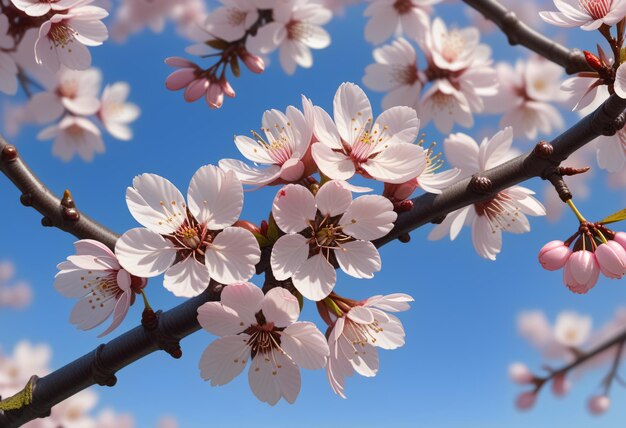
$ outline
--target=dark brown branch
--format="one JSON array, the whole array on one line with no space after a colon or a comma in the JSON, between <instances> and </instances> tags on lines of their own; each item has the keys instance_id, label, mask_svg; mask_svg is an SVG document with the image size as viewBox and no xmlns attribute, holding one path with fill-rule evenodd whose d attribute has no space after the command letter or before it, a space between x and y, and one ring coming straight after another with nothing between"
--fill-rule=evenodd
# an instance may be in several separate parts
<instances>
[{"instance_id":1,"label":"dark brown branch","mask_svg":"<svg viewBox=\"0 0 626 428\"><path fill-rule=\"evenodd\" d=\"M517 18L514 12L508 10L502 5L494 0L462 0L468 5L484 15L484 17L494 22L507 37L509 44L514 45L520 44L524 46L545 58L563 67L568 74L572 74L585 71L593 71L588 65L582 52L578 49L569 49L533 29Z\"/></svg>"},{"instance_id":2,"label":"dark brown branch","mask_svg":"<svg viewBox=\"0 0 626 428\"><path fill-rule=\"evenodd\" d=\"M205 302L219 299L220 285L213 283L206 292L160 315L155 328L149 330L142 327L137 327L37 381L34 389L32 402L19 411L0 412L0 427L5 428L15 427L33 419L47 415L51 407L93 384L111 385L115 383L115 373L126 366L172 342L176 342L199 329L197 318L197 308ZM451 211L473 203L493 197L499 191L533 177L541 177L547 168L553 168L575 151L598 136L614 134L624 123L622 112L626 107L626 101L614 95L595 111L553 140L550 145L539 145L531 152L452 186L439 195L425 195L413 199L414 206L410 211L400 214L394 228L389 235L377 241L376 245L381 246L431 221L438 220ZM32 173L5 141L0 139L2 158L0 162L0 170L8 176L23 193L32 195L28 202L50 220L51 224L77 236L98 239L113 248L116 235L82 215L79 219L71 222L64 218L62 212L64 206ZM267 266L269 252L265 251L259 267ZM66 199L65 208L69 205Z\"/></svg>"}]
</instances>

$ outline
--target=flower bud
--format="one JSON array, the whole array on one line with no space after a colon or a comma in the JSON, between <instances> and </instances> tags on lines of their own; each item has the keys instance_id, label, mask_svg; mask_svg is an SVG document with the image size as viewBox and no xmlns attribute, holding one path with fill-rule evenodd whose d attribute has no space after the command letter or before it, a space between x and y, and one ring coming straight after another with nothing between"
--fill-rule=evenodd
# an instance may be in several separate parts
<instances>
[{"instance_id":1,"label":"flower bud","mask_svg":"<svg viewBox=\"0 0 626 428\"><path fill-rule=\"evenodd\" d=\"M626 249L626 233L621 231L616 233L613 239L613 241L618 243L619 244L625 249Z\"/></svg>"},{"instance_id":2,"label":"flower bud","mask_svg":"<svg viewBox=\"0 0 626 428\"><path fill-rule=\"evenodd\" d=\"M254 73L258 74L264 72L265 66L263 59L260 57L252 54L245 50L241 56L244 63L249 70Z\"/></svg>"},{"instance_id":3,"label":"flower bud","mask_svg":"<svg viewBox=\"0 0 626 428\"><path fill-rule=\"evenodd\" d=\"M225 95L231 98L235 98L236 94L234 90L228 81L225 76L219 80L219 84L220 84Z\"/></svg>"},{"instance_id":4,"label":"flower bud","mask_svg":"<svg viewBox=\"0 0 626 428\"><path fill-rule=\"evenodd\" d=\"M509 365L509 376L514 383L521 384L531 384L534 380L534 376L525 364L516 362Z\"/></svg>"},{"instance_id":5,"label":"flower bud","mask_svg":"<svg viewBox=\"0 0 626 428\"><path fill-rule=\"evenodd\" d=\"M221 86L216 82L212 82L208 89L206 96L206 101L209 107L216 109L221 107L223 103L224 93Z\"/></svg>"},{"instance_id":6,"label":"flower bud","mask_svg":"<svg viewBox=\"0 0 626 428\"><path fill-rule=\"evenodd\" d=\"M600 269L595 254L589 251L581 250L572 253L569 258L565 266L563 273L563 280L567 287L573 292L579 294L584 294L594 287L600 274Z\"/></svg>"},{"instance_id":7,"label":"flower bud","mask_svg":"<svg viewBox=\"0 0 626 428\"><path fill-rule=\"evenodd\" d=\"M617 242L612 240L605 243L603 243L598 246L595 253L601 271L607 278L620 279L626 272L626 250Z\"/></svg>"},{"instance_id":8,"label":"flower bud","mask_svg":"<svg viewBox=\"0 0 626 428\"><path fill-rule=\"evenodd\" d=\"M518 410L528 410L532 408L535 404L537 395L534 391L528 391L518 395L516 399L515 404Z\"/></svg>"},{"instance_id":9,"label":"flower bud","mask_svg":"<svg viewBox=\"0 0 626 428\"><path fill-rule=\"evenodd\" d=\"M598 57L588 51L583 51L585 56L586 61L587 63L593 70L598 71L604 68L604 66Z\"/></svg>"},{"instance_id":10,"label":"flower bud","mask_svg":"<svg viewBox=\"0 0 626 428\"><path fill-rule=\"evenodd\" d=\"M196 79L196 69L192 68L182 68L175 71L169 75L166 79L166 88L170 90L176 91L187 87L190 83Z\"/></svg>"},{"instance_id":11,"label":"flower bud","mask_svg":"<svg viewBox=\"0 0 626 428\"><path fill-rule=\"evenodd\" d=\"M541 249L538 256L539 261L543 268L550 271L561 269L567 262L572 252L562 241L554 240L544 245Z\"/></svg>"},{"instance_id":12,"label":"flower bud","mask_svg":"<svg viewBox=\"0 0 626 428\"><path fill-rule=\"evenodd\" d=\"M202 77L191 82L187 87L184 93L184 98L187 102L191 102L195 101L199 99L205 95L209 86L209 82L206 78Z\"/></svg>"},{"instance_id":13,"label":"flower bud","mask_svg":"<svg viewBox=\"0 0 626 428\"><path fill-rule=\"evenodd\" d=\"M554 376L552 382L552 391L555 396L561 397L567 394L570 385L565 376L565 373L561 373Z\"/></svg>"},{"instance_id":14,"label":"flower bud","mask_svg":"<svg viewBox=\"0 0 626 428\"><path fill-rule=\"evenodd\" d=\"M404 200L410 197L413 192L419 187L418 182L416 177L406 182L398 184L385 183L383 195L389 198L392 198L399 201Z\"/></svg>"},{"instance_id":15,"label":"flower bud","mask_svg":"<svg viewBox=\"0 0 626 428\"><path fill-rule=\"evenodd\" d=\"M596 415L600 415L604 413L609 409L610 405L610 400L608 396L604 395L597 395L591 397L588 401L588 409L591 414Z\"/></svg>"}]
</instances>

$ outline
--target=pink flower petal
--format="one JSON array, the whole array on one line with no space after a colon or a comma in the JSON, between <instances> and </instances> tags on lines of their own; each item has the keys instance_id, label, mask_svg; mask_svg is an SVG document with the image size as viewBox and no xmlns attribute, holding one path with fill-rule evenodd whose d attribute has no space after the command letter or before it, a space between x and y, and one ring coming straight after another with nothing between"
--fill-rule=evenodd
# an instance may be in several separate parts
<instances>
[{"instance_id":1,"label":"pink flower petal","mask_svg":"<svg viewBox=\"0 0 626 428\"><path fill-rule=\"evenodd\" d=\"M223 284L230 284L250 279L255 274L255 266L259 261L261 252L257 241L253 234L247 230L237 227L227 227L216 236L212 244L206 249L205 260L211 278Z\"/></svg>"},{"instance_id":2,"label":"pink flower petal","mask_svg":"<svg viewBox=\"0 0 626 428\"><path fill-rule=\"evenodd\" d=\"M287 290L281 287L276 287L267 292L262 302L261 308L267 322L272 322L275 326L280 328L289 326L290 325L297 321L300 311L298 299Z\"/></svg>"},{"instance_id":3,"label":"pink flower petal","mask_svg":"<svg viewBox=\"0 0 626 428\"><path fill-rule=\"evenodd\" d=\"M227 336L216 340L206 348L201 357L199 364L199 368L201 372L201 377L205 380L211 380L211 386L223 385L231 381L243 371L250 356L250 348L247 343L250 336L246 334L241 334L234 336Z\"/></svg>"},{"instance_id":4,"label":"pink flower petal","mask_svg":"<svg viewBox=\"0 0 626 428\"><path fill-rule=\"evenodd\" d=\"M325 366L329 355L329 348L325 338L314 323L308 322L297 322L288 326L281 334L281 347L293 360L299 367L311 370L316 370Z\"/></svg>"},{"instance_id":5,"label":"pink flower petal","mask_svg":"<svg viewBox=\"0 0 626 428\"><path fill-rule=\"evenodd\" d=\"M273 202L272 212L275 220L279 228L287 233L297 233L309 227L309 221L314 220L317 211L314 197L309 190L302 186L293 184L289 184L279 190Z\"/></svg>"},{"instance_id":6,"label":"pink flower petal","mask_svg":"<svg viewBox=\"0 0 626 428\"><path fill-rule=\"evenodd\" d=\"M189 210L200 223L205 223L210 230L220 230L235 223L240 216L243 205L243 186L233 171L225 172L211 164L200 168L194 175L189 185L188 196Z\"/></svg>"},{"instance_id":7,"label":"pink flower petal","mask_svg":"<svg viewBox=\"0 0 626 428\"><path fill-rule=\"evenodd\" d=\"M303 296L310 300L318 301L323 299L328 296L334 287L336 280L336 272L333 266L332 266L321 253L313 256L304 262L292 278L295 287Z\"/></svg>"},{"instance_id":8,"label":"pink flower petal","mask_svg":"<svg viewBox=\"0 0 626 428\"><path fill-rule=\"evenodd\" d=\"M294 274L307 259L309 254L309 246L307 238L299 234L289 234L280 237L273 246L270 260L273 274L276 279L281 280L285 280L293 276Z\"/></svg>"},{"instance_id":9,"label":"pink flower petal","mask_svg":"<svg viewBox=\"0 0 626 428\"><path fill-rule=\"evenodd\" d=\"M144 228L136 228L128 231L117 240L115 252L121 265L129 272L134 275L146 278L156 276L162 274L171 266L175 259L177 252L174 246L168 241L159 235Z\"/></svg>"},{"instance_id":10,"label":"pink flower petal","mask_svg":"<svg viewBox=\"0 0 626 428\"><path fill-rule=\"evenodd\" d=\"M365 195L355 199L347 210L340 219L339 224L343 227L343 231L357 239L368 240L372 240L380 238L386 235L392 228L397 215L393 210L393 204L387 199L381 196L375 195Z\"/></svg>"}]
</instances>

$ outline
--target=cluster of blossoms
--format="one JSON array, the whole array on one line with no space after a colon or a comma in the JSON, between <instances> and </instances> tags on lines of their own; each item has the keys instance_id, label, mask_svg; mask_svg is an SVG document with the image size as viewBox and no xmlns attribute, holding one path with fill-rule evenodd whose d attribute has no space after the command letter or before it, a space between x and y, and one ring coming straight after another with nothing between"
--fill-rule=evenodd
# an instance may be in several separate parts
<instances>
[{"instance_id":1,"label":"cluster of blossoms","mask_svg":"<svg viewBox=\"0 0 626 428\"><path fill-rule=\"evenodd\" d=\"M606 278L621 279L626 273L626 233L612 231L605 226L606 220L595 223L588 222L580 216L580 225L576 233L565 241L555 240L548 243L540 250L538 257L543 268L551 271L563 268L563 282L572 292L580 294L586 293L595 286L601 272ZM573 250L569 248L573 244ZM570 199L569 203L573 207Z\"/></svg>"},{"instance_id":2,"label":"cluster of blossoms","mask_svg":"<svg viewBox=\"0 0 626 428\"><path fill-rule=\"evenodd\" d=\"M11 282L14 276L14 267L12 263L7 261L0 262L0 308L4 307L11 308L22 309L29 305L32 299L32 289L28 283L21 281L12 284Z\"/></svg>"},{"instance_id":3,"label":"cluster of blossoms","mask_svg":"<svg viewBox=\"0 0 626 428\"><path fill-rule=\"evenodd\" d=\"M108 408L103 409L96 415L92 414L98 400L96 393L91 390L84 390L53 407L50 416L42 419L38 419L27 423L23 427L30 428L77 427L84 428L133 428L135 424L132 416L125 414L119 414ZM32 375L44 376L51 372L49 365L52 354L51 349L46 345L33 345L26 341L17 343L11 356L0 352L0 396L9 397L21 390L28 381Z\"/></svg>"},{"instance_id":4,"label":"cluster of blossoms","mask_svg":"<svg viewBox=\"0 0 626 428\"><path fill-rule=\"evenodd\" d=\"M233 75L238 78L240 71L240 60L253 73L263 73L265 66L264 56L278 50L280 63L286 74L293 74L298 66L309 68L313 63L311 49L323 49L330 45L330 35L321 27L331 20L332 12L320 3L301 0L222 0L222 6L212 11L207 17L201 29L196 30L189 36L198 43L187 48L188 53L202 57L217 57L217 62L206 69L190 61L176 57L169 58L165 62L178 69L166 79L166 87L171 90L185 89L184 99L190 103L204 97L210 108L221 108L225 96L232 98L236 95L226 76L226 72L229 67Z\"/></svg>"},{"instance_id":5,"label":"cluster of blossoms","mask_svg":"<svg viewBox=\"0 0 626 428\"><path fill-rule=\"evenodd\" d=\"M574 366L570 366L576 359L623 332L626 325L626 309L620 308L611 320L593 332L591 317L567 311L559 313L553 327L542 311L531 311L520 314L518 321L518 329L521 335L548 360L561 362L567 364L564 369L554 370L544 364L547 374L543 376L535 374L523 363L519 362L512 363L509 368L509 374L512 381L523 386L532 386L531 390L520 393L516 399L516 407L521 410L528 410L535 405L539 392L544 386L549 384L554 395L558 397L566 395L571 388L572 381L579 379L583 373L611 363L613 367L617 367L623 357L622 351L623 343L617 342L612 346L603 349L581 363ZM610 406L609 392L612 384L618 380L616 371L613 368L603 380L601 393L590 396L587 402L587 409L591 414L599 415L607 411Z\"/></svg>"}]
</instances>

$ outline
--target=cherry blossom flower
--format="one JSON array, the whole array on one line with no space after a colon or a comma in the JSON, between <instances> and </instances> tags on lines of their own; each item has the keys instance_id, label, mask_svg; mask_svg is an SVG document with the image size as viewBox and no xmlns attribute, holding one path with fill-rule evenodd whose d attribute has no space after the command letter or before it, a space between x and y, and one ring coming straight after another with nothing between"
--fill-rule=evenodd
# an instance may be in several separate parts
<instances>
[{"instance_id":1,"label":"cherry blossom flower","mask_svg":"<svg viewBox=\"0 0 626 428\"><path fill-rule=\"evenodd\" d=\"M100 131L95 124L86 118L67 115L58 124L54 124L40 131L37 137L39 140L54 139L52 153L64 161L70 161L77 153L84 161L91 162L95 154L104 152L104 145L102 140Z\"/></svg>"},{"instance_id":2,"label":"cherry blossom flower","mask_svg":"<svg viewBox=\"0 0 626 428\"><path fill-rule=\"evenodd\" d=\"M86 46L98 46L109 37L106 26L100 21L108 16L108 12L102 8L81 2L77 6L62 13L55 14L40 27L38 39L35 44L35 55L37 63L42 64L52 71L57 71L62 64L71 69L84 70L91 66L91 54Z\"/></svg>"},{"instance_id":3,"label":"cherry blossom flower","mask_svg":"<svg viewBox=\"0 0 626 428\"><path fill-rule=\"evenodd\" d=\"M549 322L544 313L540 311L528 311L520 314L518 318L518 329L521 335L525 338L538 350L543 354L545 358L571 361L574 355L571 350L572 347L579 347L587 344L590 339L590 334L592 325L592 321L590 317L569 311L564 311L558 314L553 327Z\"/></svg>"},{"instance_id":4,"label":"cherry blossom flower","mask_svg":"<svg viewBox=\"0 0 626 428\"><path fill-rule=\"evenodd\" d=\"M431 6L440 2L442 0L372 0L370 4L365 10L364 15L370 17L365 29L365 39L374 44L380 44L386 40L394 34L399 35L403 33L413 40L419 41L425 37L425 33L429 30L430 24L429 16L432 12Z\"/></svg>"},{"instance_id":5,"label":"cherry blossom flower","mask_svg":"<svg viewBox=\"0 0 626 428\"><path fill-rule=\"evenodd\" d=\"M311 157L310 148L313 126L312 121L313 107L309 100L303 97L302 101L305 114L293 106L289 106L284 114L277 110L268 110L263 114L262 129L265 135L265 140L260 134L253 132L254 139L246 136L235 136L235 143L242 154L251 161L269 167L262 169L256 168L234 159L224 159L219 162L220 167L225 170L232 170L243 183L258 186L296 182L314 172L316 167Z\"/></svg>"},{"instance_id":6,"label":"cherry blossom flower","mask_svg":"<svg viewBox=\"0 0 626 428\"><path fill-rule=\"evenodd\" d=\"M58 404L52 408L50 416L45 421L53 427L82 428L96 428L96 421L88 414L96 405L99 397L91 390L87 389L79 392Z\"/></svg>"},{"instance_id":7,"label":"cherry blossom flower","mask_svg":"<svg viewBox=\"0 0 626 428\"><path fill-rule=\"evenodd\" d=\"M269 53L278 48L280 64L285 72L290 75L294 73L298 65L305 68L310 68L314 62L310 49L322 49L330 46L330 35L321 27L331 20L332 12L318 3L314 3L304 0L281 0L276 2L272 10L273 21L261 27L254 36L247 38L246 48L254 53L264 55Z\"/></svg>"},{"instance_id":8,"label":"cherry blossom flower","mask_svg":"<svg viewBox=\"0 0 626 428\"><path fill-rule=\"evenodd\" d=\"M38 345L33 345L27 341L20 341L15 346L11 357L3 356L0 352L0 396L7 397L12 395L21 390L28 381L32 375L45 376L50 372L49 365L51 357L51 350L49 346L44 344Z\"/></svg>"},{"instance_id":9,"label":"cherry blossom flower","mask_svg":"<svg viewBox=\"0 0 626 428\"><path fill-rule=\"evenodd\" d=\"M55 79L42 82L46 90L35 94L29 100L28 107L37 123L48 123L59 118L66 110L76 116L88 116L96 113L100 107L98 96L100 89L102 77L100 70L93 68L83 71L71 70L62 66Z\"/></svg>"},{"instance_id":10,"label":"cherry blossom flower","mask_svg":"<svg viewBox=\"0 0 626 428\"><path fill-rule=\"evenodd\" d=\"M34 17L42 16L51 11L57 12L60 11L64 11L70 9L79 3L85 3L84 0L11 0L14 6L28 15Z\"/></svg>"},{"instance_id":11,"label":"cherry blossom flower","mask_svg":"<svg viewBox=\"0 0 626 428\"><path fill-rule=\"evenodd\" d=\"M410 295L398 293L384 296L380 295L374 296L353 306L341 316L338 317L327 333L330 352L327 368L327 376L332 389L340 397L345 398L345 378L350 376L355 372L366 377L372 377L377 374L379 366L378 352L376 348L391 350L396 349L404 345L405 341L405 333L400 319L386 312L401 312L409 309L409 303L414 300Z\"/></svg>"},{"instance_id":12,"label":"cherry blossom flower","mask_svg":"<svg viewBox=\"0 0 626 428\"><path fill-rule=\"evenodd\" d=\"M409 106L417 110L419 102L422 85L418 71L416 53L412 45L402 37L387 45L373 50L373 57L376 62L366 67L363 82L370 89L381 92L388 92L383 98L382 105L385 110L395 106Z\"/></svg>"},{"instance_id":13,"label":"cherry blossom flower","mask_svg":"<svg viewBox=\"0 0 626 428\"><path fill-rule=\"evenodd\" d=\"M116 414L113 410L109 409L103 409L99 414L95 421L96 425L96 428L132 428L135 426L134 422L133 417L127 414Z\"/></svg>"},{"instance_id":14,"label":"cherry blossom flower","mask_svg":"<svg viewBox=\"0 0 626 428\"><path fill-rule=\"evenodd\" d=\"M99 337L103 337L119 326L125 317L130 307L135 302L135 293L140 293L147 283L146 279L133 276L121 267L114 253L102 243L88 239L75 241L76 255L69 257L57 266L59 270L55 278L55 287L63 296L80 299L72 311L69 321L81 330L90 330L100 325L113 314L113 320L111 324Z\"/></svg>"},{"instance_id":15,"label":"cherry blossom flower","mask_svg":"<svg viewBox=\"0 0 626 428\"><path fill-rule=\"evenodd\" d=\"M204 97L208 106L212 108L220 108L223 102L224 96L234 97L235 93L225 77L218 79L214 76L208 75L196 64L183 58L177 57L169 57L165 62L169 65L179 69L169 75L166 80L166 87L170 90L176 91L185 88L184 97L187 102L192 102Z\"/></svg>"},{"instance_id":16,"label":"cherry blossom flower","mask_svg":"<svg viewBox=\"0 0 626 428\"><path fill-rule=\"evenodd\" d=\"M179 297L192 297L198 295L208 287L210 279L226 284L248 280L255 273L255 264L260 260L260 250L256 239L252 233L240 227L231 227L238 219L243 206L243 186L233 172L225 172L211 164L200 168L191 179L187 196L188 204L178 189L169 181L155 174L143 174L133 179L133 187L127 188L126 199L129 210L135 219L144 227L129 230L117 241L115 252L122 266L133 275L149 278L165 273L164 287Z\"/></svg>"},{"instance_id":17,"label":"cherry blossom flower","mask_svg":"<svg viewBox=\"0 0 626 428\"><path fill-rule=\"evenodd\" d=\"M499 89L495 96L485 98L487 111L494 113L505 113L499 123L501 127L512 126L515 136L524 136L528 139L535 140L539 131L543 134L550 134L553 129L561 129L564 125L563 118L559 112L550 102L561 101L560 79L563 70L560 66L538 56L533 56L527 61L518 60L514 70L508 63L499 63L496 68L498 73Z\"/></svg>"},{"instance_id":18,"label":"cherry blossom flower","mask_svg":"<svg viewBox=\"0 0 626 428\"><path fill-rule=\"evenodd\" d=\"M220 0L223 5L213 10L207 17L204 25L204 29L213 36L222 40L229 42L237 41L243 37L248 29L257 21L259 16L258 9L271 9L275 2L271 0Z\"/></svg>"},{"instance_id":19,"label":"cherry blossom flower","mask_svg":"<svg viewBox=\"0 0 626 428\"><path fill-rule=\"evenodd\" d=\"M626 2L622 0L585 0L575 1L553 0L558 12L546 11L540 12L540 17L547 23L561 27L579 27L583 30L588 31L596 30L603 24L610 26L615 24L626 16Z\"/></svg>"},{"instance_id":20,"label":"cherry blossom flower","mask_svg":"<svg viewBox=\"0 0 626 428\"><path fill-rule=\"evenodd\" d=\"M2 50L14 48L14 40L8 33L10 25L7 16L3 14L0 14L0 91L8 95L14 95L17 91L18 83L17 76L18 70L14 59L7 53Z\"/></svg>"},{"instance_id":21,"label":"cherry blossom flower","mask_svg":"<svg viewBox=\"0 0 626 428\"><path fill-rule=\"evenodd\" d=\"M595 253L584 250L579 251L575 251L569 258L563 271L563 282L571 291L578 294L582 294L586 293L595 286L599 277L600 270Z\"/></svg>"},{"instance_id":22,"label":"cherry blossom flower","mask_svg":"<svg viewBox=\"0 0 626 428\"><path fill-rule=\"evenodd\" d=\"M12 284L10 281L13 279L14 273L14 265L10 262L0 262L0 308L5 307L17 309L22 309L26 307L31 303L33 295L32 289L28 283L21 281Z\"/></svg>"},{"instance_id":23,"label":"cherry blossom flower","mask_svg":"<svg viewBox=\"0 0 626 428\"><path fill-rule=\"evenodd\" d=\"M523 411L530 410L534 406L536 402L537 394L535 391L528 391L522 393L518 395L515 402L516 408Z\"/></svg>"},{"instance_id":24,"label":"cherry blossom flower","mask_svg":"<svg viewBox=\"0 0 626 428\"><path fill-rule=\"evenodd\" d=\"M402 183L418 176L426 170L427 162L425 150L419 145L412 144L417 137L420 123L415 111L411 107L399 106L386 110L373 122L371 103L361 88L352 83L343 83L336 92L334 99L334 122L324 110L316 106L314 124L315 134L320 143L314 143L311 149L313 157L320 171L332 179L348 180L356 173L388 183Z\"/></svg>"},{"instance_id":25,"label":"cherry blossom flower","mask_svg":"<svg viewBox=\"0 0 626 428\"><path fill-rule=\"evenodd\" d=\"M336 281L336 271L331 263L335 257L340 268L347 274L357 278L371 278L381 267L381 261L377 249L370 241L384 236L390 231L397 216L390 201L382 196L372 195L361 196L353 201L351 193L344 182L333 180L323 185L314 197L306 187L290 184L282 188L275 197L272 209L273 216L279 228L287 234L277 240L272 250L271 259L272 272L277 280L284 280L291 278L296 289L307 299L318 301L326 297L332 290ZM301 235L304 230L308 237Z\"/></svg>"},{"instance_id":26,"label":"cherry blossom flower","mask_svg":"<svg viewBox=\"0 0 626 428\"><path fill-rule=\"evenodd\" d=\"M600 269L604 276L614 279L621 279L626 273L626 250L620 243L615 240L610 240L605 243L598 245L595 251L596 258Z\"/></svg>"},{"instance_id":27,"label":"cherry blossom flower","mask_svg":"<svg viewBox=\"0 0 626 428\"><path fill-rule=\"evenodd\" d=\"M530 223L525 215L538 216L545 215L545 208L532 196L534 192L522 186L513 186L498 193L494 198L474 204L450 213L442 223L433 229L429 236L431 240L440 239L448 233L451 240L456 239L463 225L470 224L472 228L472 239L475 249L480 256L492 260L500 253L502 245L502 231L521 233L530 231ZM461 176L468 176L476 172L481 172L501 164L515 156L515 151L511 149L512 139L512 129L507 127L489 139L485 138L480 146L470 137L461 133L453 134L444 141L444 148L446 157L452 165L462 169Z\"/></svg>"},{"instance_id":28,"label":"cherry blossom flower","mask_svg":"<svg viewBox=\"0 0 626 428\"><path fill-rule=\"evenodd\" d=\"M534 381L535 377L529 369L525 364L518 362L514 362L509 367L509 376L511 380L518 384L529 384Z\"/></svg>"},{"instance_id":29,"label":"cherry blossom flower","mask_svg":"<svg viewBox=\"0 0 626 428\"><path fill-rule=\"evenodd\" d=\"M130 89L129 83L123 82L117 82L111 85L107 85L103 90L100 110L98 112L98 116L106 130L114 137L121 140L129 140L133 137L132 129L127 125L137 119L140 114L140 110L137 104L126 102Z\"/></svg>"},{"instance_id":30,"label":"cherry blossom flower","mask_svg":"<svg viewBox=\"0 0 626 428\"><path fill-rule=\"evenodd\" d=\"M540 263L544 269L552 271L560 269L564 267L572 252L569 247L565 245L563 241L555 240L544 245L540 251L538 257Z\"/></svg>"},{"instance_id":31,"label":"cherry blossom flower","mask_svg":"<svg viewBox=\"0 0 626 428\"><path fill-rule=\"evenodd\" d=\"M587 406L590 413L597 416L601 415L607 411L610 407L611 402L608 396L604 395L596 395L589 398Z\"/></svg>"},{"instance_id":32,"label":"cherry blossom flower","mask_svg":"<svg viewBox=\"0 0 626 428\"><path fill-rule=\"evenodd\" d=\"M626 164L626 129L622 128L613 135L611 136L599 136L596 140L596 154L599 167L613 173L623 171Z\"/></svg>"},{"instance_id":33,"label":"cherry blossom flower","mask_svg":"<svg viewBox=\"0 0 626 428\"><path fill-rule=\"evenodd\" d=\"M592 328L592 318L589 316L582 316L574 312L565 311L560 313L559 313L555 321L554 332L555 339L562 345L570 348L579 347L585 343L589 339Z\"/></svg>"},{"instance_id":34,"label":"cherry blossom flower","mask_svg":"<svg viewBox=\"0 0 626 428\"><path fill-rule=\"evenodd\" d=\"M491 66L491 51L488 46L479 43L480 34L476 28L472 27L461 29L448 29L440 18L436 18L427 36L421 44L428 62L428 69L424 72L431 85L422 96L420 114L424 123L433 120L438 130L444 133L449 133L455 122L470 128L474 123L472 113L484 111L484 97L496 95L498 83L496 70Z\"/></svg>"},{"instance_id":35,"label":"cherry blossom flower","mask_svg":"<svg viewBox=\"0 0 626 428\"><path fill-rule=\"evenodd\" d=\"M205 330L220 337L205 349L199 363L202 379L211 380L211 386L223 385L229 382L243 371L248 361L251 360L248 378L251 389L258 399L271 405L275 405L281 397L291 404L295 401L300 390L301 381L299 367L312 370L325 367L329 353L329 349L324 336L312 322L297 322L300 312L298 300L284 288L273 288L264 295L260 288L250 283L239 283L224 287L221 296L221 302L207 302L198 309L198 321Z\"/></svg>"}]
</instances>

